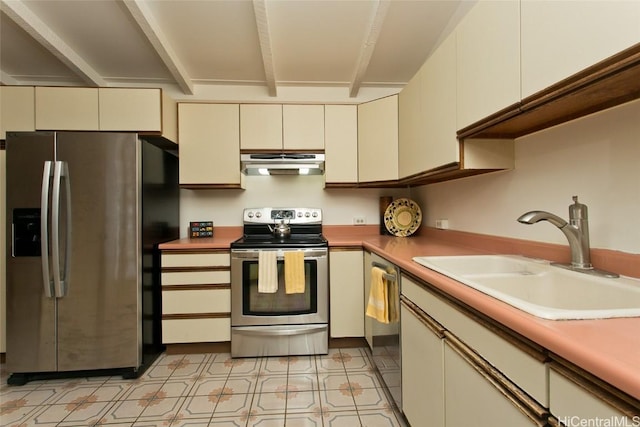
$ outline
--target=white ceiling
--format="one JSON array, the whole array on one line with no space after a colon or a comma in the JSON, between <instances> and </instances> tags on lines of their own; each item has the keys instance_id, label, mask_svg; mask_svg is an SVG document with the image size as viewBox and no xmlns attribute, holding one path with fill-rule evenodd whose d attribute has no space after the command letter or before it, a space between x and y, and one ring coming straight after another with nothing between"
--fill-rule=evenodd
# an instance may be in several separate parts
<instances>
[{"instance_id":1,"label":"white ceiling","mask_svg":"<svg viewBox=\"0 0 640 427\"><path fill-rule=\"evenodd\" d=\"M470 2L460 0L121 0L0 0L0 83L10 85L148 86L172 87L186 97L193 95L199 88L218 85L246 85L259 87L272 97L285 87L341 87L355 98L361 88L400 88L414 75L435 45L461 15Z\"/></svg>"}]
</instances>

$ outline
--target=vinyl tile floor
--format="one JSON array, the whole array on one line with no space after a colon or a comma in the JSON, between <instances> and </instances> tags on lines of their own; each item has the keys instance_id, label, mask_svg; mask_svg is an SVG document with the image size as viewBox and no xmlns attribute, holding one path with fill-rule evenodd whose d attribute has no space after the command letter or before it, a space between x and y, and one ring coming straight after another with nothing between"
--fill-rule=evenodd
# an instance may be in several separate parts
<instances>
[{"instance_id":1,"label":"vinyl tile floor","mask_svg":"<svg viewBox=\"0 0 640 427\"><path fill-rule=\"evenodd\" d=\"M6 371L3 364L0 391L0 425L9 427L46 426L79 426L200 427L215 426L358 427L406 426L397 414L381 386L366 350L358 348L330 349L329 355L231 359L229 354L211 354L161 355L141 377L135 380L124 380L120 377L98 377L30 382L23 386L8 386Z\"/></svg>"}]
</instances>

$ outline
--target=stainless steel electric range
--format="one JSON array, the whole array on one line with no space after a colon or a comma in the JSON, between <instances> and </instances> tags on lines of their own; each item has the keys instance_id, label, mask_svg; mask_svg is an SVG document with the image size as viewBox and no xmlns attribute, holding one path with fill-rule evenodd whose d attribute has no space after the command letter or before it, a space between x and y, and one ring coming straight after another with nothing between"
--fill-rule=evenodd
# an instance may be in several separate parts
<instances>
[{"instance_id":1,"label":"stainless steel electric range","mask_svg":"<svg viewBox=\"0 0 640 427\"><path fill-rule=\"evenodd\" d=\"M314 208L266 208L245 209L243 213L244 232L242 237L231 244L231 351L232 357L326 354L328 350L328 244L322 233L322 210ZM288 293L286 280L292 273L285 274L285 269L297 271L304 276L304 284L294 293ZM296 257L287 256L291 252L302 252ZM285 268L285 257L290 266ZM269 280L269 289L263 286ZM272 275L265 276L271 270Z\"/></svg>"}]
</instances>

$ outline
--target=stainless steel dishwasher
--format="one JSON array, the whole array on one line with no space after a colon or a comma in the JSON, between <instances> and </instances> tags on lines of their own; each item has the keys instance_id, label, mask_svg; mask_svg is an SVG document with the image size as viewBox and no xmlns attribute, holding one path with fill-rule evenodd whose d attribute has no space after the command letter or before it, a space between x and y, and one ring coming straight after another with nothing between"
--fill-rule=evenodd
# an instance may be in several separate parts
<instances>
[{"instance_id":1,"label":"stainless steel dishwasher","mask_svg":"<svg viewBox=\"0 0 640 427\"><path fill-rule=\"evenodd\" d=\"M397 407L401 409L401 360L400 335L401 321L385 324L365 315L365 337L371 350L373 362L380 375L385 387L393 399ZM375 266L387 271L386 281L397 280L396 295L390 300L395 302L395 308L399 313L400 275L399 269L393 264L378 255L365 251L365 309L368 302L371 285L371 270Z\"/></svg>"}]
</instances>

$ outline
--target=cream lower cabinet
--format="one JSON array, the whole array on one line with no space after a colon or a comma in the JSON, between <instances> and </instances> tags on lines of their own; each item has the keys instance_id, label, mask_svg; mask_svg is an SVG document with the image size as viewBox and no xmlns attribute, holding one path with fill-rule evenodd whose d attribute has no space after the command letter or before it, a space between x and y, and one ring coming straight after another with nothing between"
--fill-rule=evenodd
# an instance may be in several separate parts
<instances>
[{"instance_id":1,"label":"cream lower cabinet","mask_svg":"<svg viewBox=\"0 0 640 427\"><path fill-rule=\"evenodd\" d=\"M566 426L600 425L621 426L640 426L640 402L627 396L615 396L602 390L601 386L592 383L563 366L554 362L551 366L550 375L550 411L559 422Z\"/></svg>"},{"instance_id":2,"label":"cream lower cabinet","mask_svg":"<svg viewBox=\"0 0 640 427\"><path fill-rule=\"evenodd\" d=\"M364 337L364 314L362 310L364 290L363 265L363 250L359 248L331 248L329 252L330 324L330 336L333 338Z\"/></svg>"},{"instance_id":3,"label":"cream lower cabinet","mask_svg":"<svg viewBox=\"0 0 640 427\"><path fill-rule=\"evenodd\" d=\"M482 362L478 363L477 359L471 350L463 346L456 346L447 338L444 351L445 415L447 427L465 427L474 426L478 427L511 426L547 426L547 417L543 408L533 401L534 409L519 399L526 396L514 396L510 385L503 384L492 374L491 369ZM541 412L542 416L537 415L536 412Z\"/></svg>"},{"instance_id":4,"label":"cream lower cabinet","mask_svg":"<svg viewBox=\"0 0 640 427\"><path fill-rule=\"evenodd\" d=\"M180 103L178 107L179 113L180 185L184 188L242 188L243 182L240 170L240 151L239 104L230 104Z\"/></svg>"},{"instance_id":5,"label":"cream lower cabinet","mask_svg":"<svg viewBox=\"0 0 640 427\"><path fill-rule=\"evenodd\" d=\"M401 281L403 308L402 316L403 400L403 410L413 427L421 426L426 416L423 406L432 401L437 421L440 416L437 407L443 412L444 424L434 423L450 427L466 427L471 425L476 427L545 425L548 414L547 379L548 371L543 350L506 333L473 314L465 312L431 291L427 285L403 273ZM429 389L428 393L415 397L416 391L420 391L422 383L422 390ZM423 320L424 326L420 328L416 324L417 320ZM437 386L429 386L435 380Z\"/></svg>"},{"instance_id":6,"label":"cream lower cabinet","mask_svg":"<svg viewBox=\"0 0 640 427\"><path fill-rule=\"evenodd\" d=\"M442 327L411 302L403 300L401 304L402 384L402 411L411 425L417 427L422 425L427 419L429 427L445 427L444 409L444 336Z\"/></svg>"},{"instance_id":7,"label":"cream lower cabinet","mask_svg":"<svg viewBox=\"0 0 640 427\"><path fill-rule=\"evenodd\" d=\"M164 344L175 344L217 342L230 342L230 254L228 250L163 250L161 255L162 271L161 279L162 285L162 340Z\"/></svg>"}]
</instances>

